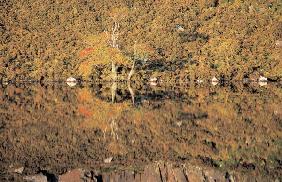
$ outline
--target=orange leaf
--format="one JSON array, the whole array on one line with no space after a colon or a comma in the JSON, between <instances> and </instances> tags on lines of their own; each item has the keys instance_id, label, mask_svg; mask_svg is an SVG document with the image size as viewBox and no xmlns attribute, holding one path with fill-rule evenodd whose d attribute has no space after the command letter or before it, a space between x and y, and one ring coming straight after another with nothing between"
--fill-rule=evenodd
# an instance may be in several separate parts
<instances>
[{"instance_id":1,"label":"orange leaf","mask_svg":"<svg viewBox=\"0 0 282 182\"><path fill-rule=\"evenodd\" d=\"M81 52L80 50L79 57L81 57L82 58L88 55L95 50L93 49L95 48L87 48L83 49Z\"/></svg>"},{"instance_id":2,"label":"orange leaf","mask_svg":"<svg viewBox=\"0 0 282 182\"><path fill-rule=\"evenodd\" d=\"M85 117L91 117L93 114L89 109L83 106L79 106L78 109L78 113Z\"/></svg>"}]
</instances>

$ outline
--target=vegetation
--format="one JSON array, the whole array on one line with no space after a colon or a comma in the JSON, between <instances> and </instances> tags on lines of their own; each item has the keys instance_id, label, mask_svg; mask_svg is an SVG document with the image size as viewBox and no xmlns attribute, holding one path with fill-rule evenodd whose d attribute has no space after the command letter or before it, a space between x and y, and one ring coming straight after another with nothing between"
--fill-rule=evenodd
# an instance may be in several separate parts
<instances>
[{"instance_id":1,"label":"vegetation","mask_svg":"<svg viewBox=\"0 0 282 182\"><path fill-rule=\"evenodd\" d=\"M143 162L152 162L158 160L172 161L177 163L188 162L192 164L201 164L197 159L203 159L207 165L219 168L224 172L232 170L238 171L243 170L242 175L250 174L254 176L258 174L274 179L281 175L282 139L281 121L282 115L281 105L282 97L282 89L280 85L271 84L266 87L259 87L255 84L248 87L240 83L225 87L206 87L191 85L184 87L160 87L151 89L139 87L134 84L136 101L134 106L128 92L127 84L119 84L116 103L111 103L113 96L111 86L118 83L114 82L109 84L90 84L91 86L70 88L59 85L46 85L32 84L27 86L23 84L16 86L12 84L6 86L0 90L0 126L2 127L0 135L0 153L3 158L0 162L2 175L9 174L10 166L24 165L26 171L33 174L37 174L39 168L44 168L57 173L62 173L67 168L75 168L81 166L93 166L104 165L103 160L111 156L115 159L110 165L130 166L132 164L139 166Z\"/></svg>"},{"instance_id":2,"label":"vegetation","mask_svg":"<svg viewBox=\"0 0 282 182\"><path fill-rule=\"evenodd\" d=\"M185 67L177 67L177 71L172 72L169 77L177 77L183 73L190 79L218 76L227 79L257 78L259 74L275 80L281 79L281 47L274 44L282 39L281 0L265 0L254 2L250 0L219 0L205 1L181 0L171 1L167 0L129 1L119 0L114 2L110 1L82 1L73 0L66 2L62 0L41 3L37 0L1 2L1 6L6 7L1 9L1 42L0 77L10 80L17 79L63 79L69 76L79 76L90 81L97 72L97 65L101 68L103 79L117 79L117 66L123 66L127 76L121 74L119 79L135 79L139 77L146 77L147 72L136 72L140 74L132 78L134 71L141 68L136 65L136 60L147 60L149 56L149 63L154 64L155 60L167 65L181 61L185 63ZM108 64L112 64L112 74L108 74ZM142 44L143 48L138 49L138 44ZM36 64L40 60L40 67ZM128 71L130 66L133 71ZM131 60L133 65L128 64Z\"/></svg>"},{"instance_id":3,"label":"vegetation","mask_svg":"<svg viewBox=\"0 0 282 182\"><path fill-rule=\"evenodd\" d=\"M112 65L112 76L113 80L117 79L116 67L116 63L124 63L128 62L128 58L122 54L115 42L115 39L112 43L112 46L109 45L110 35L106 32L105 32L98 35L94 35L87 37L87 41L90 47L85 49L80 52L79 56L82 60L81 64L76 65L79 67L77 68L79 75L81 75L84 79L88 79L91 74L93 70L93 66L99 64L106 64L111 63Z\"/></svg>"}]
</instances>

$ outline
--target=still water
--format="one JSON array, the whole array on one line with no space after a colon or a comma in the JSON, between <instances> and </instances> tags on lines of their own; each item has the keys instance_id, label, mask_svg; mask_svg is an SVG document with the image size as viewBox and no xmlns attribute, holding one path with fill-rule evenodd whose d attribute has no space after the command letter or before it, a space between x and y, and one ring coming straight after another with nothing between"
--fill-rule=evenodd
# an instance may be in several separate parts
<instances>
[{"instance_id":1,"label":"still water","mask_svg":"<svg viewBox=\"0 0 282 182\"><path fill-rule=\"evenodd\" d=\"M281 176L282 158L282 87L278 84L259 85L255 83L244 84L240 83L217 85L206 85L162 86L146 84L142 85L121 83L108 83L76 85L72 87L63 83L59 84L23 84L0 86L0 160L1 177L5 179L14 178L14 170L19 167L25 167L21 175L27 175L46 172L58 175L64 173L68 170L78 168L111 171L119 169L143 170L145 165L158 161L168 161L172 164L177 166L187 163L199 166L205 166L222 171L225 175L227 171L243 171L246 175L259 173L274 178Z\"/></svg>"}]
</instances>

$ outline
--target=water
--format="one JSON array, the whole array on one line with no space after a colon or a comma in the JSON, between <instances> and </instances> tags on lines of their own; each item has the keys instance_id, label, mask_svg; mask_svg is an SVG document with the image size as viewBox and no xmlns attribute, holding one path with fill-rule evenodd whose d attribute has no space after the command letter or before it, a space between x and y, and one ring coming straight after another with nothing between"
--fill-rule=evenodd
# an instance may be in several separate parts
<instances>
[{"instance_id":1,"label":"water","mask_svg":"<svg viewBox=\"0 0 282 182\"><path fill-rule=\"evenodd\" d=\"M147 84L101 83L92 85L88 84L69 87L65 84L23 84L2 86L0 90L0 132L1 176L11 176L15 168L23 166L25 175L38 173L43 171L61 175L68 170L77 168L106 170L110 171L120 169L129 168L133 170L143 169L144 165L150 164L155 161L168 161L176 165L186 163L202 166L207 166L224 172L232 170L253 171L266 175L277 176L281 175L282 147L282 89L280 84L269 84L261 86L255 83L244 84L240 83L219 85L195 85L173 86L169 85L157 86Z\"/></svg>"}]
</instances>

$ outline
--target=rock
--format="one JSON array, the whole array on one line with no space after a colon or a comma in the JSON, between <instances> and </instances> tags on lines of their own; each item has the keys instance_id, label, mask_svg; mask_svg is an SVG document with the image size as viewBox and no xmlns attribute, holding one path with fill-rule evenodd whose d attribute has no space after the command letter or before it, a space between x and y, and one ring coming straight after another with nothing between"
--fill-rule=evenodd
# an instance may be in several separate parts
<instances>
[{"instance_id":1,"label":"rock","mask_svg":"<svg viewBox=\"0 0 282 182\"><path fill-rule=\"evenodd\" d=\"M101 175L100 180L98 176L96 179L96 181L102 181L111 182L115 181L130 182L137 182L137 181L139 182L139 180L136 180L136 178L138 175L133 172L129 171L123 171L121 172L117 172L105 173Z\"/></svg>"},{"instance_id":2,"label":"rock","mask_svg":"<svg viewBox=\"0 0 282 182\"><path fill-rule=\"evenodd\" d=\"M169 167L168 168L168 181L186 182L186 180L187 182L186 177L183 170L180 168L172 168L172 166L171 166Z\"/></svg>"},{"instance_id":3,"label":"rock","mask_svg":"<svg viewBox=\"0 0 282 182\"><path fill-rule=\"evenodd\" d=\"M104 159L104 163L110 163L112 161L113 157L109 157L109 158Z\"/></svg>"},{"instance_id":4,"label":"rock","mask_svg":"<svg viewBox=\"0 0 282 182\"><path fill-rule=\"evenodd\" d=\"M215 76L210 80L213 82L218 82L219 81Z\"/></svg>"},{"instance_id":5,"label":"rock","mask_svg":"<svg viewBox=\"0 0 282 182\"><path fill-rule=\"evenodd\" d=\"M157 166L159 169L159 174L162 180L163 178L163 181L167 181L168 175L168 171L166 163L163 161L159 161L158 163L157 161Z\"/></svg>"},{"instance_id":6,"label":"rock","mask_svg":"<svg viewBox=\"0 0 282 182\"><path fill-rule=\"evenodd\" d=\"M205 179L203 175L203 171L200 167L194 166L187 166L185 172L186 175L188 179L188 181L199 182L205 181Z\"/></svg>"},{"instance_id":7,"label":"rock","mask_svg":"<svg viewBox=\"0 0 282 182\"><path fill-rule=\"evenodd\" d=\"M157 83L155 82L150 82L150 85L153 86L157 86Z\"/></svg>"},{"instance_id":8,"label":"rock","mask_svg":"<svg viewBox=\"0 0 282 182\"><path fill-rule=\"evenodd\" d=\"M152 79L151 77L149 81L152 82L156 82L157 80L157 78L156 77L152 77Z\"/></svg>"},{"instance_id":9,"label":"rock","mask_svg":"<svg viewBox=\"0 0 282 182\"><path fill-rule=\"evenodd\" d=\"M218 84L219 80L215 77L214 76L211 80L212 85L214 86Z\"/></svg>"},{"instance_id":10,"label":"rock","mask_svg":"<svg viewBox=\"0 0 282 182\"><path fill-rule=\"evenodd\" d=\"M260 76L258 80L258 84L261 86L266 86L267 84L267 78L262 76Z\"/></svg>"},{"instance_id":11,"label":"rock","mask_svg":"<svg viewBox=\"0 0 282 182\"><path fill-rule=\"evenodd\" d=\"M68 86L73 87L74 87L77 83L76 79L72 77L68 77L70 78L67 78L66 82Z\"/></svg>"},{"instance_id":12,"label":"rock","mask_svg":"<svg viewBox=\"0 0 282 182\"><path fill-rule=\"evenodd\" d=\"M267 84L267 82L260 82L259 80L258 84L261 86L266 86Z\"/></svg>"},{"instance_id":13,"label":"rock","mask_svg":"<svg viewBox=\"0 0 282 182\"><path fill-rule=\"evenodd\" d=\"M92 176L91 171L85 171L84 175L89 178L93 177Z\"/></svg>"},{"instance_id":14,"label":"rock","mask_svg":"<svg viewBox=\"0 0 282 182\"><path fill-rule=\"evenodd\" d=\"M203 171L204 178L205 176L206 181L215 181L222 182L226 181L225 176L224 174L217 170L215 170L210 168Z\"/></svg>"},{"instance_id":15,"label":"rock","mask_svg":"<svg viewBox=\"0 0 282 182\"><path fill-rule=\"evenodd\" d=\"M181 127L182 123L182 121L178 121L177 123L176 121L176 125L179 127Z\"/></svg>"},{"instance_id":16,"label":"rock","mask_svg":"<svg viewBox=\"0 0 282 182\"><path fill-rule=\"evenodd\" d=\"M151 86L156 86L157 84L157 80L159 80L155 77L151 77L149 80Z\"/></svg>"},{"instance_id":17,"label":"rock","mask_svg":"<svg viewBox=\"0 0 282 182\"><path fill-rule=\"evenodd\" d=\"M3 78L2 81L3 86L4 85L8 85L9 84L9 80L7 78Z\"/></svg>"},{"instance_id":18,"label":"rock","mask_svg":"<svg viewBox=\"0 0 282 182\"><path fill-rule=\"evenodd\" d=\"M225 177L228 182L235 182L233 175L232 175L229 173L227 173Z\"/></svg>"},{"instance_id":19,"label":"rock","mask_svg":"<svg viewBox=\"0 0 282 182\"><path fill-rule=\"evenodd\" d=\"M47 181L47 176L45 176L42 174L37 174L39 175L29 176L24 177L24 180L28 182L47 182L48 180Z\"/></svg>"},{"instance_id":20,"label":"rock","mask_svg":"<svg viewBox=\"0 0 282 182\"><path fill-rule=\"evenodd\" d=\"M82 179L84 176L83 170L81 169L73 169L75 170L68 171L68 172L64 174L59 176L59 182L83 182L83 179Z\"/></svg>"},{"instance_id":21,"label":"rock","mask_svg":"<svg viewBox=\"0 0 282 182\"><path fill-rule=\"evenodd\" d=\"M177 31L182 32L185 30L184 27L178 24L176 26Z\"/></svg>"},{"instance_id":22,"label":"rock","mask_svg":"<svg viewBox=\"0 0 282 182\"><path fill-rule=\"evenodd\" d=\"M203 83L203 80L199 79L196 80L196 81L198 84Z\"/></svg>"},{"instance_id":23,"label":"rock","mask_svg":"<svg viewBox=\"0 0 282 182\"><path fill-rule=\"evenodd\" d=\"M260 82L267 82L267 78L263 76L260 76L258 80Z\"/></svg>"},{"instance_id":24,"label":"rock","mask_svg":"<svg viewBox=\"0 0 282 182\"><path fill-rule=\"evenodd\" d=\"M160 174L160 170L158 166L154 164L150 165L149 165L144 168L144 172L141 175L140 179L142 179L139 181L149 181L160 182L162 181L160 177L163 174Z\"/></svg>"},{"instance_id":25,"label":"rock","mask_svg":"<svg viewBox=\"0 0 282 182\"><path fill-rule=\"evenodd\" d=\"M14 170L15 173L22 174L24 170L24 167L20 167Z\"/></svg>"}]
</instances>

